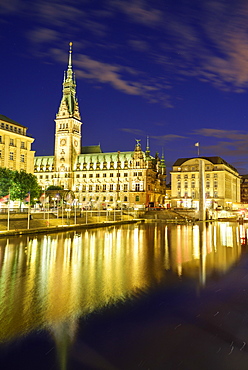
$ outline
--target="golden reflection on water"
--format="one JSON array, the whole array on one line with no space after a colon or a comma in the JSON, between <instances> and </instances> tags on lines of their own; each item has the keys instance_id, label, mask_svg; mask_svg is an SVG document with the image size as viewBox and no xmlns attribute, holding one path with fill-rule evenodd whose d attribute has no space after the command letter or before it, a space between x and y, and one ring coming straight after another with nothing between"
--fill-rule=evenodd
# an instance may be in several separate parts
<instances>
[{"instance_id":1,"label":"golden reflection on water","mask_svg":"<svg viewBox=\"0 0 248 370\"><path fill-rule=\"evenodd\" d=\"M59 337L64 325L69 326L72 337L76 330L77 318L107 305L138 295L141 291L148 292L149 288L158 283L166 285L166 271L170 270L171 274L182 277L186 275L193 278L203 286L213 271L223 273L239 258L241 251L240 235L246 233L235 224L217 223L216 224L178 225L151 224L91 230L80 233L66 233L52 234L36 238L16 238L0 240L0 341L3 342L38 329L49 328L55 337Z\"/></svg>"}]
</instances>

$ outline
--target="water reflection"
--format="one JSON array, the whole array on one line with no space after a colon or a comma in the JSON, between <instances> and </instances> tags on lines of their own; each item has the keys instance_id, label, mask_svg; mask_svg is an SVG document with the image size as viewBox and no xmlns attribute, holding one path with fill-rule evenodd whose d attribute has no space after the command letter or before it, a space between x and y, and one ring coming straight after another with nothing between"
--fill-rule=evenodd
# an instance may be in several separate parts
<instances>
[{"instance_id":1,"label":"water reflection","mask_svg":"<svg viewBox=\"0 0 248 370\"><path fill-rule=\"evenodd\" d=\"M207 225L203 224L191 225L177 225L151 224L91 230L80 233L63 233L34 238L13 238L0 241L0 341L5 342L35 330L46 328L53 334L58 350L62 369L66 368L66 351L76 334L78 318L104 306L139 295L141 291L146 292L155 284L162 284L166 286L166 274L167 270L177 279L186 276L194 279L198 286L204 286L213 273L222 274L236 262L241 252L241 242L246 234L245 226L228 223L215 223Z\"/></svg>"}]
</instances>

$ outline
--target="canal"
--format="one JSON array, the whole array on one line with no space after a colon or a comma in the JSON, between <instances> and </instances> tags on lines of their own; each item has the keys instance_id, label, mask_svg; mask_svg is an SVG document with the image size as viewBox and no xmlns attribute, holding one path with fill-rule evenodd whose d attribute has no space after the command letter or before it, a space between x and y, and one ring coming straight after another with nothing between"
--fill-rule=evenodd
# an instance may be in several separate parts
<instances>
[{"instance_id":1,"label":"canal","mask_svg":"<svg viewBox=\"0 0 248 370\"><path fill-rule=\"evenodd\" d=\"M0 239L0 367L4 370L78 370L85 369L130 370L134 369L167 370L181 369L186 370L202 369L245 370L248 366L248 259L246 242L247 226L234 223L214 222L209 224L168 225L161 223L136 224L63 233L4 239Z\"/></svg>"}]
</instances>

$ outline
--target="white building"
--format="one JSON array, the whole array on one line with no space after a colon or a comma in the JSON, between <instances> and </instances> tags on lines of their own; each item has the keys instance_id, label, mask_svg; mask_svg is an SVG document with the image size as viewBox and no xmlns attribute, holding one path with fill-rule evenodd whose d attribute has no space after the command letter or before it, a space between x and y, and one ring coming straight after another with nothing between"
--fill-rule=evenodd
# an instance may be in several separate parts
<instances>
[{"instance_id":1,"label":"white building","mask_svg":"<svg viewBox=\"0 0 248 370\"><path fill-rule=\"evenodd\" d=\"M201 180L204 191L206 208L213 209L220 207L224 209L228 209L232 208L234 203L240 202L240 188L241 178L238 172L234 167L218 156L213 157L181 158L174 163L171 173L171 203L172 207L194 208L199 209L200 191L200 183L199 160L203 160L204 168L203 180Z\"/></svg>"}]
</instances>

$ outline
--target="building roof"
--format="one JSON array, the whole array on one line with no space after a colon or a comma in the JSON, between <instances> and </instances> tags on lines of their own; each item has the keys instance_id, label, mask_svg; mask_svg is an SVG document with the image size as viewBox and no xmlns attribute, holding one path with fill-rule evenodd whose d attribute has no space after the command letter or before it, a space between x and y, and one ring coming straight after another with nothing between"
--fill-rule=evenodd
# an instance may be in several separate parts
<instances>
[{"instance_id":1,"label":"building roof","mask_svg":"<svg viewBox=\"0 0 248 370\"><path fill-rule=\"evenodd\" d=\"M236 168L230 164L225 161L225 160L218 156L214 156L212 157L201 157L185 158L181 158L177 159L177 161L172 165L175 166L180 166L187 161L193 159L204 159L209 161L213 164L223 164L230 168L236 172L238 172Z\"/></svg>"},{"instance_id":2,"label":"building roof","mask_svg":"<svg viewBox=\"0 0 248 370\"><path fill-rule=\"evenodd\" d=\"M81 149L81 154L89 154L98 153L102 153L102 148L101 150L100 143L99 145L89 146L83 146Z\"/></svg>"},{"instance_id":3,"label":"building roof","mask_svg":"<svg viewBox=\"0 0 248 370\"><path fill-rule=\"evenodd\" d=\"M11 119L4 115L0 114L0 121L3 121L17 125L23 128L28 128Z\"/></svg>"}]
</instances>

